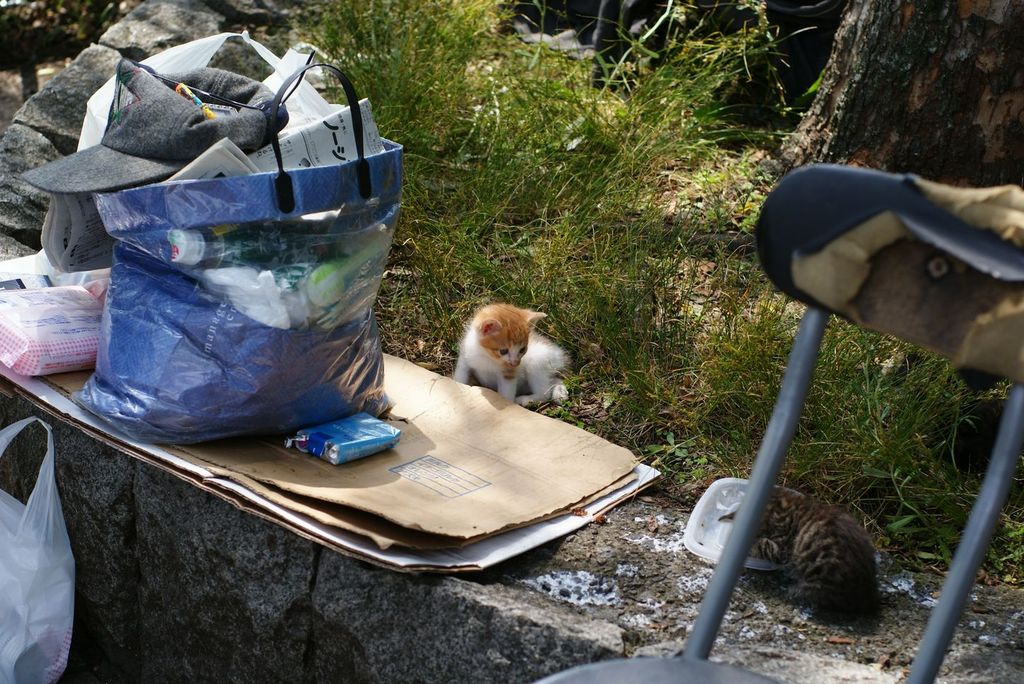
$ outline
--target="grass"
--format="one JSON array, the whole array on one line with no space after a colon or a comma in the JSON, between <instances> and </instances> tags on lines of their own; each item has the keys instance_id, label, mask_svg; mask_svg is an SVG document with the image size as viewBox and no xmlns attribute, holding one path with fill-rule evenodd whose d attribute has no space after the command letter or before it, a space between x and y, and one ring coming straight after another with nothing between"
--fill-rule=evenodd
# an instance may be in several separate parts
<instances>
[{"instance_id":1,"label":"grass","mask_svg":"<svg viewBox=\"0 0 1024 684\"><path fill-rule=\"evenodd\" d=\"M571 352L570 402L543 410L622 444L662 468L672 481L698 492L716 476L746 475L770 414L801 308L773 291L749 252L730 248L753 230L759 207L774 180L760 163L786 132L770 62L772 43L764 27L729 36L690 21L655 55L648 46L633 46L643 59L621 65L614 87L590 87L590 61L572 61L543 47L526 45L504 30L497 4L489 0L376 0L330 3L307 27L310 38L371 100L380 131L405 147L406 180L401 221L377 308L386 350L447 374L453 367L462 326L472 310L484 301L503 300L546 311L545 331ZM977 473L954 461L954 436L971 425L973 407L1000 394L972 395L943 360L836 320L827 330L813 388L784 472L787 484L860 511L878 543L912 567L945 566L978 485ZM990 575L1018 583L1024 563L1023 495L1014 491L986 564Z\"/></svg>"}]
</instances>

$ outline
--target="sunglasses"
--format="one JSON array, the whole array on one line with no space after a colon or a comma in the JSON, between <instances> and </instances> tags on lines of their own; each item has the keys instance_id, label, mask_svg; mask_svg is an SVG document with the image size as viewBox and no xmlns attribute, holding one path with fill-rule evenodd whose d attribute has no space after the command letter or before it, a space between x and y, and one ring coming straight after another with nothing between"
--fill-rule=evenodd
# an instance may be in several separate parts
<instances>
[{"instance_id":1,"label":"sunglasses","mask_svg":"<svg viewBox=\"0 0 1024 684\"><path fill-rule=\"evenodd\" d=\"M250 109L267 113L268 102L260 105L253 105L235 101L190 85L176 81L159 74L152 68L141 64L137 64L150 74L174 89L179 94L194 101L200 106L206 103L230 107L237 109ZM301 77L292 86L282 99L282 102L286 101L295 91L302 81ZM312 63L316 52L310 52L306 58L306 65Z\"/></svg>"},{"instance_id":2,"label":"sunglasses","mask_svg":"<svg viewBox=\"0 0 1024 684\"><path fill-rule=\"evenodd\" d=\"M210 106L233 108L236 112L244 108L261 112L267 119L266 133L260 146L270 144L280 130L288 124L288 113L285 107L278 107L276 120L271 121L273 100L269 100L255 105L236 101L202 89L180 82L157 73L153 68L140 63L135 64L154 77L172 88L180 95L191 100L200 107L208 119L216 118L217 114ZM280 102L286 101L295 92L302 80L301 76L291 86ZM307 65L312 62L315 54L311 52L307 56L306 61Z\"/></svg>"},{"instance_id":3,"label":"sunglasses","mask_svg":"<svg viewBox=\"0 0 1024 684\"><path fill-rule=\"evenodd\" d=\"M198 98L203 102L197 102L197 104L209 103L231 107L237 109L243 108L263 111L263 108L245 103L235 101L187 84L173 80L158 74L153 73L152 75L172 88L177 92L187 98L192 99Z\"/></svg>"}]
</instances>

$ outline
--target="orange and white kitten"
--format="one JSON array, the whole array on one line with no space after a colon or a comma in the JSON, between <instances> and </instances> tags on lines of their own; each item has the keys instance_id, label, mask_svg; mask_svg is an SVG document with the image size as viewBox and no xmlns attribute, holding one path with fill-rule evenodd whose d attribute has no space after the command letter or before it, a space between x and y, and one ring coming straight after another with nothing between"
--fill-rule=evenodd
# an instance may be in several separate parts
<instances>
[{"instance_id":1,"label":"orange and white kitten","mask_svg":"<svg viewBox=\"0 0 1024 684\"><path fill-rule=\"evenodd\" d=\"M534 329L536 322L546 317L544 313L523 309L507 304L498 303L484 306L478 310L468 324L464 335L460 342L460 349L453 379L464 384L477 384L495 390L508 400L524 406L549 400L560 405L569 395L558 375L567 365L568 358L566 352Z\"/></svg>"}]
</instances>

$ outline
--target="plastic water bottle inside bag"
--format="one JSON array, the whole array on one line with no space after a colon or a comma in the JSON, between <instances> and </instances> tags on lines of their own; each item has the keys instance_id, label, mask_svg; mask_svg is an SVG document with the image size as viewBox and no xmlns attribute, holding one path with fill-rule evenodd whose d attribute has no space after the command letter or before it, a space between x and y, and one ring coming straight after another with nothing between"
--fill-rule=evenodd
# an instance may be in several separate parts
<instances>
[{"instance_id":1,"label":"plastic water bottle inside bag","mask_svg":"<svg viewBox=\"0 0 1024 684\"><path fill-rule=\"evenodd\" d=\"M390 232L387 225L376 221L357 231L344 231L343 241L334 225L339 219L338 210L303 217L298 221L270 223L264 226L229 224L198 230L175 229L167 232L171 262L192 273L208 292L228 302L243 314L266 325L282 329L330 329L371 304L376 291L375 278L383 269L390 243Z\"/></svg>"}]
</instances>

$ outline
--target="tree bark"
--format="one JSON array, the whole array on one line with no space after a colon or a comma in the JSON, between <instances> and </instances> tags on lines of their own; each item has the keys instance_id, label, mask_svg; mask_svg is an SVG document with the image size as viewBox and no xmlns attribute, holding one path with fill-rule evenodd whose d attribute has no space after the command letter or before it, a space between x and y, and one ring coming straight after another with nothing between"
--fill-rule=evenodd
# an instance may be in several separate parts
<instances>
[{"instance_id":1,"label":"tree bark","mask_svg":"<svg viewBox=\"0 0 1024 684\"><path fill-rule=\"evenodd\" d=\"M925 178L956 185L1024 184L1024 2L1015 0L850 0L816 99L798 127L783 147L782 159L789 167L817 161L853 164L897 172L911 172Z\"/></svg>"}]
</instances>

